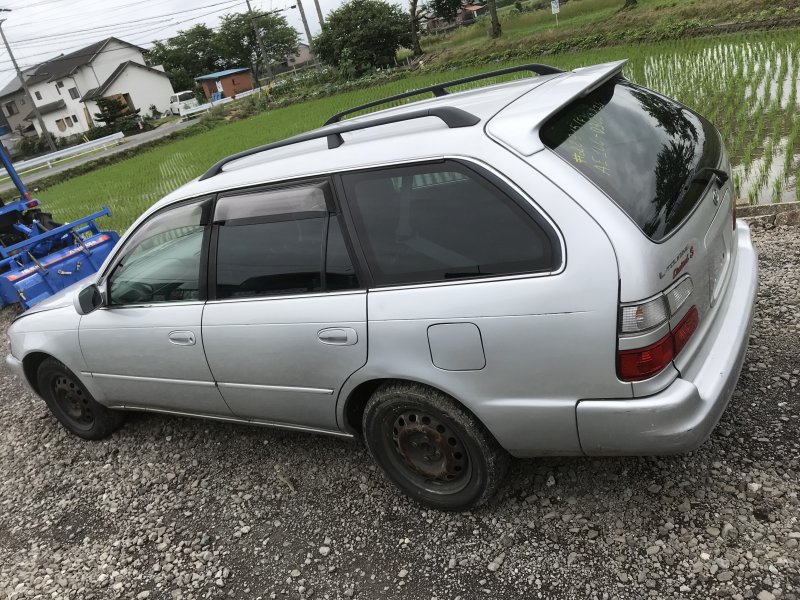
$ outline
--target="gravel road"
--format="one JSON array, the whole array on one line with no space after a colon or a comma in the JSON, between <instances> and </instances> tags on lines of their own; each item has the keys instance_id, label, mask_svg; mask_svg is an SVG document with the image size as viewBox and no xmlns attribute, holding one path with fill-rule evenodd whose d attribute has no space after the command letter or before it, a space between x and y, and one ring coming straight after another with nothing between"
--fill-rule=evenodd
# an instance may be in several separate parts
<instances>
[{"instance_id":1,"label":"gravel road","mask_svg":"<svg viewBox=\"0 0 800 600\"><path fill-rule=\"evenodd\" d=\"M5 370L0 371L0 598L342 598L467 599L484 598L746 598L791 600L800 597L800 369L800 230L783 227L755 234L761 254L762 280L750 350L735 397L711 439L697 452L677 457L616 459L564 458L516 461L505 486L490 504L471 514L443 514L423 509L397 494L375 469L361 445L335 439L163 416L133 415L122 430L106 441L89 443L68 436L32 395ZM4 328L12 314L2 314Z\"/></svg>"}]
</instances>

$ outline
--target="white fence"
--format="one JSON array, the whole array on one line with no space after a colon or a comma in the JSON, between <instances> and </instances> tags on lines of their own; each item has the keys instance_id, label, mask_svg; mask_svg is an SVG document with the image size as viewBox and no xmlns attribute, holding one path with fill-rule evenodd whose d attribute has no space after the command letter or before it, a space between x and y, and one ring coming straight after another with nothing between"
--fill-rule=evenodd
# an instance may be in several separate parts
<instances>
[{"instance_id":1,"label":"white fence","mask_svg":"<svg viewBox=\"0 0 800 600\"><path fill-rule=\"evenodd\" d=\"M234 100L234 98L229 97L227 98L223 98L217 101L209 102L190 109L182 110L180 114L182 120L185 120L209 111L215 106L228 103Z\"/></svg>"},{"instance_id":2,"label":"white fence","mask_svg":"<svg viewBox=\"0 0 800 600\"><path fill-rule=\"evenodd\" d=\"M114 134L78 145L67 148L35 158L14 163L15 170L21 175L43 169L48 169L52 168L60 163L116 145L122 142L124 135L121 131ZM8 174L4 168L0 168L0 180L8 178Z\"/></svg>"},{"instance_id":3,"label":"white fence","mask_svg":"<svg viewBox=\"0 0 800 600\"><path fill-rule=\"evenodd\" d=\"M238 93L232 97L226 97L216 101L209 102L187 110L182 110L180 115L183 121L184 120L195 117L201 113L209 112L213 107L231 102L264 91L265 93L268 89L268 86L261 87Z\"/></svg>"}]
</instances>

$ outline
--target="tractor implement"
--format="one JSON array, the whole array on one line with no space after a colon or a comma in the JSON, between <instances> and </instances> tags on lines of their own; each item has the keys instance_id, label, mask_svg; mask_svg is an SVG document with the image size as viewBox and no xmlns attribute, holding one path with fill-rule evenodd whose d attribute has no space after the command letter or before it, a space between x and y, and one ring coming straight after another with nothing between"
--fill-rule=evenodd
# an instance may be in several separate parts
<instances>
[{"instance_id":1,"label":"tractor implement","mask_svg":"<svg viewBox=\"0 0 800 600\"><path fill-rule=\"evenodd\" d=\"M107 207L97 212L67 224L55 223L49 213L44 213L38 208L40 201L32 198L19 177L4 149L0 145L0 161L21 194L17 200L4 204L0 200L0 307L17 303L23 311L42 301L68 286L96 272L119 239L115 231L101 231L95 223L95 219L112 214Z\"/></svg>"}]
</instances>

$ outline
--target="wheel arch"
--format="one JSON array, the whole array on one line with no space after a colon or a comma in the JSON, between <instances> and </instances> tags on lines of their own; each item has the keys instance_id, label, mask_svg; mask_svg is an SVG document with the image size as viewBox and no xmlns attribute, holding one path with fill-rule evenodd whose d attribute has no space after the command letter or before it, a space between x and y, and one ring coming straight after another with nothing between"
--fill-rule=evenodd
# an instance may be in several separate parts
<instances>
[{"instance_id":1,"label":"wheel arch","mask_svg":"<svg viewBox=\"0 0 800 600\"><path fill-rule=\"evenodd\" d=\"M449 391L430 383L409 378L399 377L384 377L370 379L360 382L351 390L347 393L341 414L343 428L348 432L358 436L362 436L362 417L368 401L376 390L386 384L405 384L416 385L433 390L448 396L473 418L479 426L497 440L496 436L487 425L470 407Z\"/></svg>"},{"instance_id":2,"label":"wheel arch","mask_svg":"<svg viewBox=\"0 0 800 600\"><path fill-rule=\"evenodd\" d=\"M28 354L22 359L23 369L28 385L30 386L37 395L41 395L38 385L38 370L43 361L49 358L57 359L51 355L44 352L35 351Z\"/></svg>"}]
</instances>

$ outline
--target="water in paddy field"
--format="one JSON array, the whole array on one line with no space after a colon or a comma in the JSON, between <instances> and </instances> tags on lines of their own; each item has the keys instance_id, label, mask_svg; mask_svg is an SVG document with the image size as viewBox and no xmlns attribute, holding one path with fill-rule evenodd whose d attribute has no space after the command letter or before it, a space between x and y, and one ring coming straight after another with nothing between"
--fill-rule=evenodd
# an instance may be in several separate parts
<instances>
[{"instance_id":1,"label":"water in paddy field","mask_svg":"<svg viewBox=\"0 0 800 600\"><path fill-rule=\"evenodd\" d=\"M720 129L729 151L739 202L759 204L800 200L800 138L800 99L797 94L800 81L800 36L778 36L760 42L758 33L735 41L695 40L687 43L676 42L674 51L648 56L631 70L631 79L675 98L707 117Z\"/></svg>"}]
</instances>

